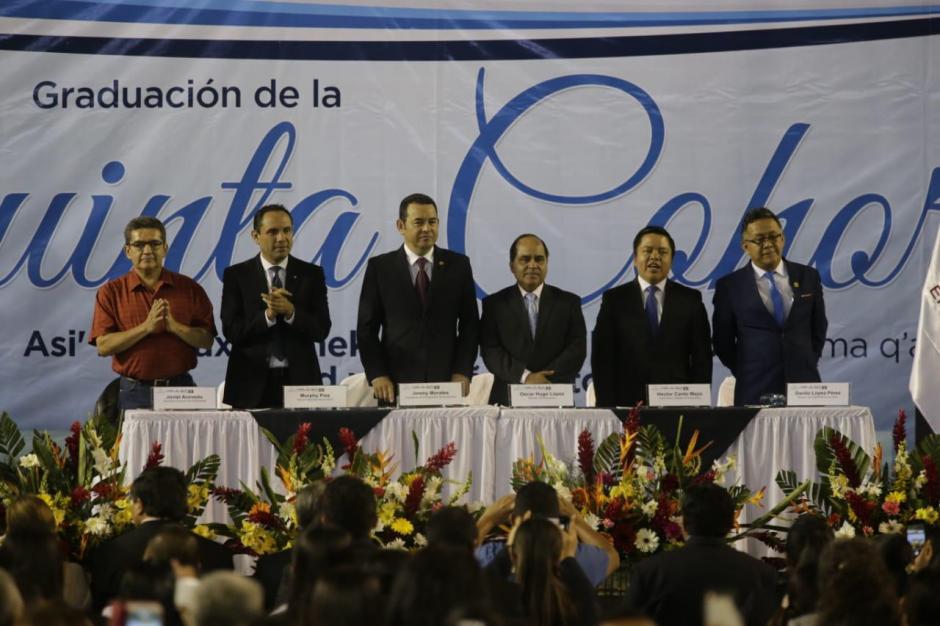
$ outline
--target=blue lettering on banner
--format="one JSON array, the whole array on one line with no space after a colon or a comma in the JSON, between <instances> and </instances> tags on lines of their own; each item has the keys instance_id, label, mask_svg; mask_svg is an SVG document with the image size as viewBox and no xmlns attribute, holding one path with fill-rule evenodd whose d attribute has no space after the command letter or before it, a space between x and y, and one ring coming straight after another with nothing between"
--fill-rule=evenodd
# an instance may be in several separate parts
<instances>
[{"instance_id":1,"label":"blue lettering on banner","mask_svg":"<svg viewBox=\"0 0 940 626\"><path fill-rule=\"evenodd\" d=\"M479 134L470 146L456 174L448 206L447 237L450 248L465 253L467 224L474 191L484 165L488 162L516 190L534 199L566 205L583 205L611 200L628 193L650 175L662 152L666 129L660 110L651 95L636 85L617 77L597 74L573 74L546 80L523 90L487 119L483 98L484 70L479 70L476 91L476 114ZM561 91L600 86L615 89L640 103L651 127L650 145L640 166L614 188L579 196L552 194L535 188L516 178L500 160L495 145L519 117ZM879 276L871 275L885 251L893 223L892 207L883 195L868 191L849 201L823 231L809 262L819 269L824 287L838 290L858 283L870 287L884 286L896 278L909 261L930 213L940 211L940 167L932 171L921 212L903 253L893 268ZM236 239L250 224L252 214L276 192L293 188L285 173L298 137L294 125L286 121L274 125L261 139L239 180L221 183L221 189L233 192L218 238L206 262L194 276L198 280L213 271L218 278L231 263ZM79 199L75 192L55 192L25 250L11 268L0 268L0 289L12 281L25 266L29 282L40 289L53 286L69 275L80 287L93 288L128 271L129 262L119 250L110 268L101 276L88 276L89 260L115 199L109 194L91 194L91 210L72 253L58 271L43 270L43 260L66 211ZM675 280L689 285L713 287L715 280L733 270L743 257L737 229L731 234L718 263L700 279L688 276L712 234L712 209L707 197L693 191L682 191L664 202L648 221L664 227L687 209L703 212L702 228L691 250L677 249L672 268ZM380 234L374 232L348 273L338 274L339 256L360 216L356 211L344 211L334 220L321 247L310 259L323 267L329 288L340 288L354 280L374 250ZM766 204L810 129L809 123L794 123L784 133L741 213ZM166 257L166 267L178 270L213 200L211 195L193 200L162 218L166 224L180 223ZM848 252L851 273L839 280L833 272L833 260L853 220L871 207L880 212L882 225L875 248ZM341 201L353 208L359 203L355 195L345 189L327 188L305 196L291 210L296 232L327 202ZM806 198L777 211L783 222L788 248L792 246L816 199ZM6 236L16 214L28 204L30 193L8 193L0 199L0 245L11 246L13 238ZM630 255L614 273L582 298L584 305L595 301L606 289L616 284L633 265ZM166 208L172 195L156 193L145 202L140 214L156 216ZM113 186L127 175L122 161L105 163L100 179ZM26 352L53 353L39 336ZM338 343L328 349L346 350ZM486 293L477 285L480 298Z\"/></svg>"}]
</instances>

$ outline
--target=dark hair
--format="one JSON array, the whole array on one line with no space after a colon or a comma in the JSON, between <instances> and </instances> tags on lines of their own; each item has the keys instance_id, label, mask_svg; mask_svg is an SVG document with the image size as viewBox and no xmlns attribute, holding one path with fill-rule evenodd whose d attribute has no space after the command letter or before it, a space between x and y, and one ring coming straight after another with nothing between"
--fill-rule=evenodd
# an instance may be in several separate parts
<instances>
[{"instance_id":1,"label":"dark hair","mask_svg":"<svg viewBox=\"0 0 940 626\"><path fill-rule=\"evenodd\" d=\"M143 471L133 483L130 492L130 498L141 501L143 508L143 512L148 516L175 521L181 521L188 513L187 486L184 474L176 468L160 466Z\"/></svg>"},{"instance_id":2,"label":"dark hair","mask_svg":"<svg viewBox=\"0 0 940 626\"><path fill-rule=\"evenodd\" d=\"M826 519L820 515L809 513L798 517L791 526L787 535L786 546L786 558L788 570L788 590L789 604L786 611L786 619L792 619L815 611L818 600L818 581L819 559L822 552L834 539L834 534Z\"/></svg>"},{"instance_id":3,"label":"dark hair","mask_svg":"<svg viewBox=\"0 0 940 626\"><path fill-rule=\"evenodd\" d=\"M689 486L683 495L682 506L683 526L689 535L708 537L725 537L733 527L735 507L734 502L728 491L718 485L711 483Z\"/></svg>"},{"instance_id":4,"label":"dark hair","mask_svg":"<svg viewBox=\"0 0 940 626\"><path fill-rule=\"evenodd\" d=\"M41 599L58 599L62 598L64 571L63 559L55 534L51 533L36 532L28 533L8 534L0 548L0 567L6 570L13 578L24 602L27 606Z\"/></svg>"},{"instance_id":5,"label":"dark hair","mask_svg":"<svg viewBox=\"0 0 940 626\"><path fill-rule=\"evenodd\" d=\"M511 548L516 574L516 580L522 588L522 604L530 623L536 626L568 625L577 623L576 610L570 595L557 573L562 549L562 535L558 526L547 519L533 518L522 523L516 531L514 542Z\"/></svg>"},{"instance_id":6,"label":"dark hair","mask_svg":"<svg viewBox=\"0 0 940 626\"><path fill-rule=\"evenodd\" d=\"M25 611L22 620L16 623L23 626L92 626L93 622L84 611L70 606L62 599L39 601Z\"/></svg>"},{"instance_id":7,"label":"dark hair","mask_svg":"<svg viewBox=\"0 0 940 626\"><path fill-rule=\"evenodd\" d=\"M297 492L294 504L297 516L298 524L299 528L304 528L316 522L319 511L319 500L325 489L326 485L324 481L315 481L303 487Z\"/></svg>"},{"instance_id":8,"label":"dark hair","mask_svg":"<svg viewBox=\"0 0 940 626\"><path fill-rule=\"evenodd\" d=\"M16 622L23 610L23 600L14 580L10 574L4 569L0 567L0 626L13 626Z\"/></svg>"},{"instance_id":9,"label":"dark hair","mask_svg":"<svg viewBox=\"0 0 940 626\"><path fill-rule=\"evenodd\" d=\"M367 575L375 577L379 584L379 589L384 604L388 601L395 581L398 575L410 558L411 554L403 550L386 548L374 551L366 557L363 566L363 572Z\"/></svg>"},{"instance_id":10,"label":"dark hair","mask_svg":"<svg viewBox=\"0 0 940 626\"><path fill-rule=\"evenodd\" d=\"M748 226L755 221L766 219L772 219L782 228L781 222L777 215L767 208L763 207L749 209L742 219L741 232L742 236L743 236Z\"/></svg>"},{"instance_id":11,"label":"dark hair","mask_svg":"<svg viewBox=\"0 0 940 626\"><path fill-rule=\"evenodd\" d=\"M129 244L131 240L132 231L143 229L156 229L160 231L163 242L166 243L166 232L164 224L157 218L150 216L138 216L129 221L124 230L125 243Z\"/></svg>"},{"instance_id":12,"label":"dark hair","mask_svg":"<svg viewBox=\"0 0 940 626\"><path fill-rule=\"evenodd\" d=\"M403 222L407 220L407 212L408 206L412 204L427 205L432 205L435 209L435 213L437 213L437 205L431 197L422 193L412 193L402 199L399 206L399 219Z\"/></svg>"},{"instance_id":13,"label":"dark hair","mask_svg":"<svg viewBox=\"0 0 940 626\"><path fill-rule=\"evenodd\" d=\"M125 601L153 601L159 603L163 609L165 626L182 626L182 621L174 602L175 578L171 566L167 563L163 562L141 561L133 564L125 571L121 579L119 590L119 598Z\"/></svg>"},{"instance_id":14,"label":"dark hair","mask_svg":"<svg viewBox=\"0 0 940 626\"><path fill-rule=\"evenodd\" d=\"M895 585L895 591L898 597L903 597L906 592L908 583L907 568L914 558L914 551L904 535L896 533L888 533L873 537L872 539L882 560L893 580Z\"/></svg>"},{"instance_id":15,"label":"dark hair","mask_svg":"<svg viewBox=\"0 0 940 626\"><path fill-rule=\"evenodd\" d=\"M56 531L56 523L53 511L42 499L34 495L22 495L15 498L8 506L6 512L6 535L54 535Z\"/></svg>"},{"instance_id":16,"label":"dark hair","mask_svg":"<svg viewBox=\"0 0 940 626\"><path fill-rule=\"evenodd\" d=\"M675 250L675 243L672 237L667 230L659 226L648 225L640 230L636 235L633 241L633 251L635 256L642 238L646 235L651 234L664 236L667 238L671 252L674 256Z\"/></svg>"},{"instance_id":17,"label":"dark hair","mask_svg":"<svg viewBox=\"0 0 940 626\"><path fill-rule=\"evenodd\" d=\"M908 591L904 600L903 611L906 619L905 626L934 626L940 613L940 593L936 593L940 586L940 570L929 568L913 574L910 578Z\"/></svg>"},{"instance_id":18,"label":"dark hair","mask_svg":"<svg viewBox=\"0 0 940 626\"><path fill-rule=\"evenodd\" d=\"M357 477L345 475L337 477L329 482L319 500L321 515L324 523L344 529L351 534L354 539L366 539L377 522L375 494L370 486Z\"/></svg>"},{"instance_id":19,"label":"dark hair","mask_svg":"<svg viewBox=\"0 0 940 626\"><path fill-rule=\"evenodd\" d=\"M340 528L309 525L303 529L298 536L292 552L291 573L288 607L295 617L303 611L317 578L341 563L349 562L351 556L349 550L353 539L348 532Z\"/></svg>"},{"instance_id":20,"label":"dark hair","mask_svg":"<svg viewBox=\"0 0 940 626\"><path fill-rule=\"evenodd\" d=\"M940 527L929 524L924 524L925 534L925 545L929 542L932 549L931 561L927 564L929 567L940 568Z\"/></svg>"},{"instance_id":21,"label":"dark hair","mask_svg":"<svg viewBox=\"0 0 940 626\"><path fill-rule=\"evenodd\" d=\"M518 243L524 238L530 237L539 241L544 249L546 258L549 258L549 250L547 244L538 236L530 233L526 233L518 236L512 243L510 249L510 263L514 262L517 252Z\"/></svg>"},{"instance_id":22,"label":"dark hair","mask_svg":"<svg viewBox=\"0 0 940 626\"><path fill-rule=\"evenodd\" d=\"M441 626L453 611L469 607L488 609L488 601L481 571L474 556L464 549L439 545L427 547L416 552L404 566L394 584L388 607L388 626Z\"/></svg>"},{"instance_id":23,"label":"dark hair","mask_svg":"<svg viewBox=\"0 0 940 626\"><path fill-rule=\"evenodd\" d=\"M146 560L167 563L174 559L182 565L200 568L199 545L195 535L186 528L174 525L165 525L160 528L159 532L150 539L145 550L144 555Z\"/></svg>"},{"instance_id":24,"label":"dark hair","mask_svg":"<svg viewBox=\"0 0 940 626\"><path fill-rule=\"evenodd\" d=\"M357 567L345 566L327 572L316 581L308 600L304 617L297 623L336 626L357 626L382 624L382 606L379 600L379 586L375 578L364 574Z\"/></svg>"},{"instance_id":25,"label":"dark hair","mask_svg":"<svg viewBox=\"0 0 940 626\"><path fill-rule=\"evenodd\" d=\"M821 555L819 574L820 584L820 595L818 608L819 626L897 626L900 622L898 611L898 601L890 575L877 553L876 548L869 542L861 538L833 541Z\"/></svg>"},{"instance_id":26,"label":"dark hair","mask_svg":"<svg viewBox=\"0 0 940 626\"><path fill-rule=\"evenodd\" d=\"M269 204L260 208L253 216L253 230L260 233L260 230L264 215L268 213L277 211L284 212L291 219L291 225L293 225L293 220L292 215L286 207L280 204Z\"/></svg>"},{"instance_id":27,"label":"dark hair","mask_svg":"<svg viewBox=\"0 0 940 626\"><path fill-rule=\"evenodd\" d=\"M514 502L513 517L523 516L527 510L537 517L560 517L560 509L556 490L549 484L539 481L531 481L518 489Z\"/></svg>"},{"instance_id":28,"label":"dark hair","mask_svg":"<svg viewBox=\"0 0 940 626\"><path fill-rule=\"evenodd\" d=\"M431 515L426 525L426 537L429 545L447 545L471 550L475 547L477 536L477 529L476 524L472 516L465 507L447 506L440 509Z\"/></svg>"}]
</instances>

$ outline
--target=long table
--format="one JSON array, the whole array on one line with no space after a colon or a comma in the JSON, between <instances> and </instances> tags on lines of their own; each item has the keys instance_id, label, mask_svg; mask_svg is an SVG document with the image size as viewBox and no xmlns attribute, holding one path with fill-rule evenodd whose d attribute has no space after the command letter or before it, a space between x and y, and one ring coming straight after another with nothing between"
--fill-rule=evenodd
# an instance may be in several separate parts
<instances>
[{"instance_id":1,"label":"long table","mask_svg":"<svg viewBox=\"0 0 940 626\"><path fill-rule=\"evenodd\" d=\"M467 500L488 503L510 491L512 462L519 458L539 456L539 438L550 453L571 464L576 460L578 435L584 428L591 432L596 443L623 427L617 413L607 409L516 409L487 406L434 409L396 409L381 415L361 416L358 424L374 423L368 432L358 433L363 449L392 453L401 472L415 468L416 462L412 433L419 439L418 464L452 440L458 447L457 457L445 471L446 479L462 482L472 471L473 484ZM684 414L682 442L696 429L700 429L700 444L712 441L712 433L728 447L722 451L712 450L713 456L736 456L739 480L754 490L767 486L766 506L771 507L784 497L773 481L779 469L792 469L801 480L816 475L812 442L817 431L825 425L839 430L868 451L877 442L872 416L866 407L851 406L834 408L769 408L756 411L743 421L739 409L671 411L648 409L640 413L641 423L678 423L678 414ZM260 434L259 423L269 419L293 420L286 433L305 421L331 428L342 423L349 410L292 412L287 415L260 415L242 411L158 412L135 410L126 413L122 428L121 460L128 463L127 479L132 480L142 471L153 440L162 443L166 465L187 469L194 461L216 452L222 459L217 484L236 488L240 482L254 487L263 466L274 470L275 448ZM212 501L204 514L205 521L225 521L228 515L223 506ZM741 421L744 427L732 440L723 421L722 416ZM745 510L741 521L752 519L762 512Z\"/></svg>"}]
</instances>

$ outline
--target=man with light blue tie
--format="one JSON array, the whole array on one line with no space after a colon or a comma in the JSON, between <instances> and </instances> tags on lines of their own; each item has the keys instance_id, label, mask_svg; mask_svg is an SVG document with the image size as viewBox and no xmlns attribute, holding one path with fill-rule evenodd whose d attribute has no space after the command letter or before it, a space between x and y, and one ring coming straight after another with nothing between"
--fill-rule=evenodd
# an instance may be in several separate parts
<instances>
[{"instance_id":1,"label":"man with light blue tie","mask_svg":"<svg viewBox=\"0 0 940 626\"><path fill-rule=\"evenodd\" d=\"M816 269L783 259L785 239L779 218L766 207L749 210L742 220L742 247L752 260L746 266L718 280L714 295L713 336L715 353L735 377L735 405L759 404L763 395L786 393L786 383L820 382L818 364L826 338L827 322L820 278Z\"/></svg>"}]
</instances>

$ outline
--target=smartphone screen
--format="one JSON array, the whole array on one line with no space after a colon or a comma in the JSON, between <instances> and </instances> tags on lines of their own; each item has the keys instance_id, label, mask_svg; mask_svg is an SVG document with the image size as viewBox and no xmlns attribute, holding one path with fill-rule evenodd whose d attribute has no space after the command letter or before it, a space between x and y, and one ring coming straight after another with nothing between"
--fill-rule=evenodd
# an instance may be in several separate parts
<instances>
[{"instance_id":1,"label":"smartphone screen","mask_svg":"<svg viewBox=\"0 0 940 626\"><path fill-rule=\"evenodd\" d=\"M150 602L128 602L126 605L125 622L125 626L163 626L163 613L162 608L158 603Z\"/></svg>"},{"instance_id":2,"label":"smartphone screen","mask_svg":"<svg viewBox=\"0 0 940 626\"><path fill-rule=\"evenodd\" d=\"M915 556L920 553L925 541L925 527L921 524L911 524L907 526L906 534L908 543L912 546Z\"/></svg>"}]
</instances>

